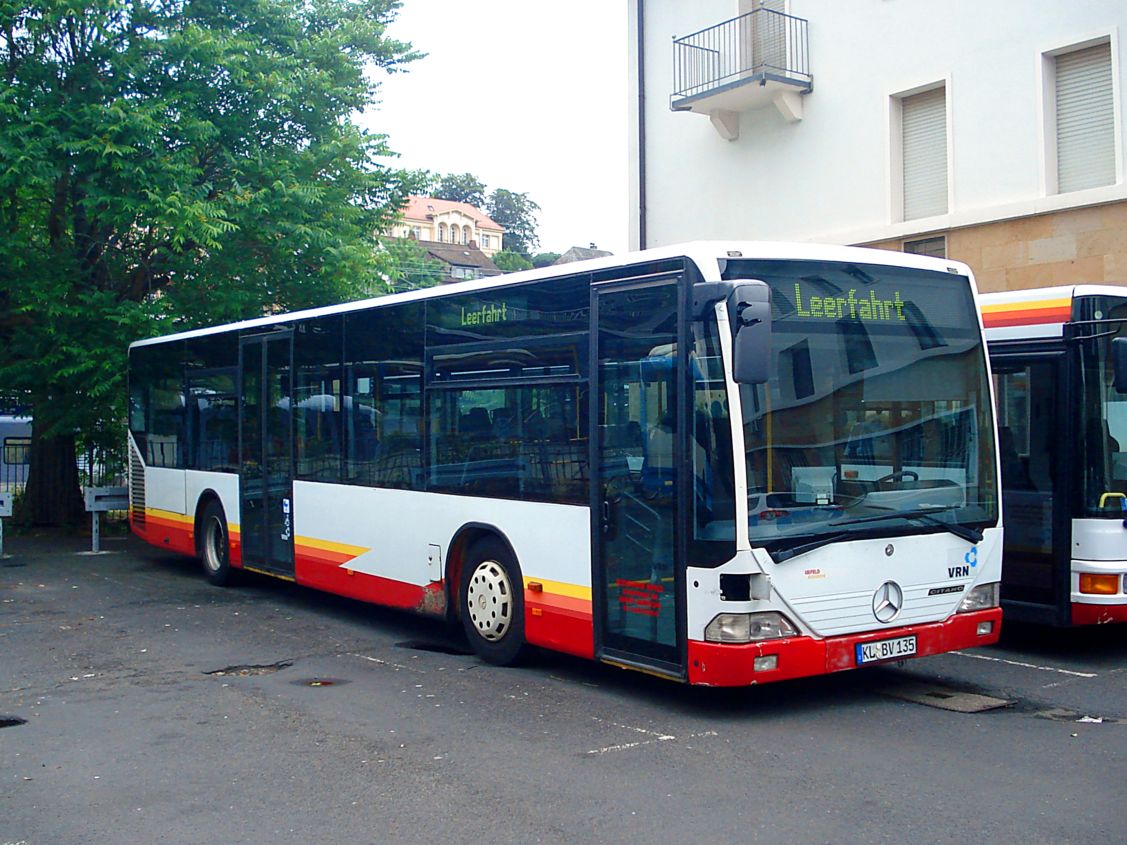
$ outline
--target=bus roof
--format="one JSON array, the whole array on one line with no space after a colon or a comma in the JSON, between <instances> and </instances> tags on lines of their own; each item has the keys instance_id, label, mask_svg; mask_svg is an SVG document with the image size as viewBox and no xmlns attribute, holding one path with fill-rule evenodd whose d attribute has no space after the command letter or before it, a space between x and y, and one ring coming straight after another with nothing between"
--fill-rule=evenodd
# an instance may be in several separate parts
<instances>
[{"instance_id":1,"label":"bus roof","mask_svg":"<svg viewBox=\"0 0 1127 845\"><path fill-rule=\"evenodd\" d=\"M1083 284L979 294L978 301L988 341L1058 337L1063 336L1063 326L1073 318L1073 302L1078 296L1108 296L1127 297L1127 288L1115 286Z\"/></svg>"},{"instance_id":2,"label":"bus roof","mask_svg":"<svg viewBox=\"0 0 1127 845\"><path fill-rule=\"evenodd\" d=\"M965 263L880 249L804 243L736 241L697 241L507 274L501 276L455 283L292 312L280 313L247 320L135 341L128 348L204 336L232 330L261 328L298 319L306 319L461 293L490 289L676 258L686 258L696 265L707 281L720 280L720 262L732 258L836 261L911 267L955 274L973 280L972 270Z\"/></svg>"}]
</instances>

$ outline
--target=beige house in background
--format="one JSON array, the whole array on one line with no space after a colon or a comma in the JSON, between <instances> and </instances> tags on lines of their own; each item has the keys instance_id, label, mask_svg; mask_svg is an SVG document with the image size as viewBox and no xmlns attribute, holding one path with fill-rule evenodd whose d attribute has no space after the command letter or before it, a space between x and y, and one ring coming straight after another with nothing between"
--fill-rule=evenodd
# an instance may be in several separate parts
<instances>
[{"instance_id":1,"label":"beige house in background","mask_svg":"<svg viewBox=\"0 0 1127 845\"><path fill-rule=\"evenodd\" d=\"M393 226L391 233L393 237L477 247L483 253L490 258L502 249L502 237L505 230L477 208L465 203L412 195L408 199L408 203L399 222Z\"/></svg>"}]
</instances>

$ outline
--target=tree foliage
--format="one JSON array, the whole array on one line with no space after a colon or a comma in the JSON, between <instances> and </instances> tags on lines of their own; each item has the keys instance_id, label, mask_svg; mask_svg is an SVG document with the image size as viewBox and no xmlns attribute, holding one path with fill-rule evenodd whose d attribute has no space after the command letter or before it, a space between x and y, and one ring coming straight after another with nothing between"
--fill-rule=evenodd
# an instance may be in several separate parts
<instances>
[{"instance_id":1,"label":"tree foliage","mask_svg":"<svg viewBox=\"0 0 1127 845\"><path fill-rule=\"evenodd\" d=\"M511 272L532 269L533 265L526 257L518 253L507 250L503 250L491 256L494 263L502 272Z\"/></svg>"},{"instance_id":2,"label":"tree foliage","mask_svg":"<svg viewBox=\"0 0 1127 845\"><path fill-rule=\"evenodd\" d=\"M541 208L524 193L518 193L499 188L493 191L489 196L485 210L489 217L504 228L503 245L504 250L515 252L527 257L539 244L536 222L536 214Z\"/></svg>"},{"instance_id":3,"label":"tree foliage","mask_svg":"<svg viewBox=\"0 0 1127 845\"><path fill-rule=\"evenodd\" d=\"M75 520L77 485L47 466L73 464L74 441L92 442L123 419L125 350L128 340L163 331L254 316L270 308L298 308L368 293L391 261L372 234L386 228L403 196L416 188L409 175L378 166L376 159L388 153L384 138L357 128L350 116L374 102L374 70L394 71L417 55L384 33L399 5L395 0L39 0L0 6L0 391L30 396L35 422L28 500L37 523Z\"/></svg>"},{"instance_id":4,"label":"tree foliage","mask_svg":"<svg viewBox=\"0 0 1127 845\"><path fill-rule=\"evenodd\" d=\"M534 268L541 268L553 265L561 256L561 253L549 252L541 252L533 255L530 258L531 263Z\"/></svg>"},{"instance_id":5,"label":"tree foliage","mask_svg":"<svg viewBox=\"0 0 1127 845\"><path fill-rule=\"evenodd\" d=\"M438 187L433 194L435 198L458 202L463 202L479 209L484 209L486 202L486 186L471 173L448 174L440 178Z\"/></svg>"}]
</instances>

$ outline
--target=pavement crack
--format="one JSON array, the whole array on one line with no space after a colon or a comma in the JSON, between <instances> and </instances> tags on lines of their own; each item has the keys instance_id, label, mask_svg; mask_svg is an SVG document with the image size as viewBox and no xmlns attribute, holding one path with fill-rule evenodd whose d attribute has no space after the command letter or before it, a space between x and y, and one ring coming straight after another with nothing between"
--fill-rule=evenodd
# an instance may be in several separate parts
<instances>
[{"instance_id":1,"label":"pavement crack","mask_svg":"<svg viewBox=\"0 0 1127 845\"><path fill-rule=\"evenodd\" d=\"M253 664L235 665L213 670L204 671L203 674L211 676L231 676L244 677L270 674L291 667L294 662L291 658L266 664Z\"/></svg>"}]
</instances>

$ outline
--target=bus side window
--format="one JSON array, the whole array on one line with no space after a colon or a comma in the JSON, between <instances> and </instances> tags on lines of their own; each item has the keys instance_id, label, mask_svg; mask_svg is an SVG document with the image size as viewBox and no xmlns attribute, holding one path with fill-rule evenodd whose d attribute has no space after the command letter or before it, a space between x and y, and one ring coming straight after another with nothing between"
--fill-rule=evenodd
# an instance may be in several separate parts
<instances>
[{"instance_id":1,"label":"bus side window","mask_svg":"<svg viewBox=\"0 0 1127 845\"><path fill-rule=\"evenodd\" d=\"M421 490L425 488L422 472L422 388L424 307L423 303L408 303L346 315L345 324L345 359L347 363L344 401L344 475L347 482L368 486Z\"/></svg>"}]
</instances>

